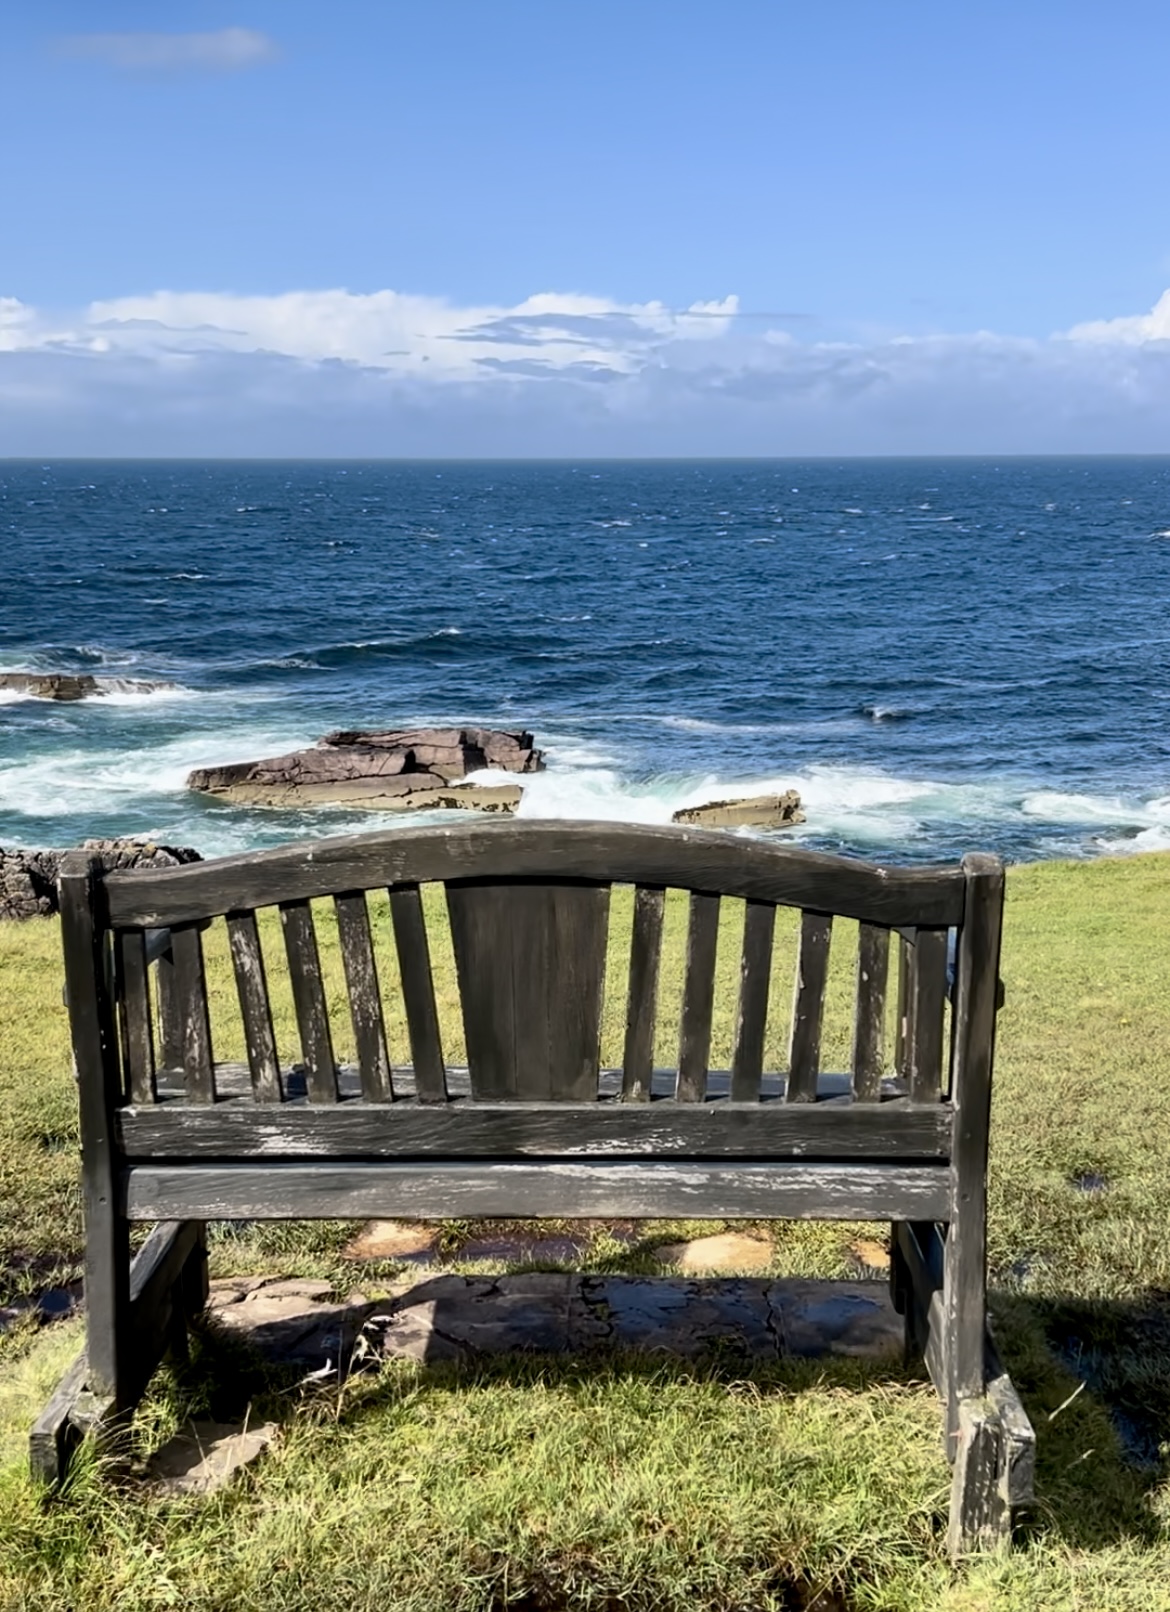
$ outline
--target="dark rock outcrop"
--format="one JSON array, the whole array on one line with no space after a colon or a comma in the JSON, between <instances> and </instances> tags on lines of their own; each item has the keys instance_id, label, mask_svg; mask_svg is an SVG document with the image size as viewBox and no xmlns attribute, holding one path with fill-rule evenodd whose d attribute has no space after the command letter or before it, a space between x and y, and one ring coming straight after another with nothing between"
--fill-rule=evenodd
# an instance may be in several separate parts
<instances>
[{"instance_id":1,"label":"dark rock outcrop","mask_svg":"<svg viewBox=\"0 0 1170 1612\"><path fill-rule=\"evenodd\" d=\"M469 809L510 812L519 804L522 791L515 785L489 786L458 783L469 773L487 768L528 773L544 766L531 734L472 728L402 730L338 730L325 736L316 746L277 757L196 770L187 777L188 788L237 803L289 808L316 805L345 805L377 810Z\"/></svg>"},{"instance_id":2,"label":"dark rock outcrop","mask_svg":"<svg viewBox=\"0 0 1170 1612\"><path fill-rule=\"evenodd\" d=\"M0 921L53 915L58 909L56 881L65 850L26 851L0 848ZM191 848L163 846L154 841L134 839L97 839L85 841L82 848L98 855L107 871L122 870L145 866L154 867L173 866L201 860L200 853Z\"/></svg>"},{"instance_id":3,"label":"dark rock outcrop","mask_svg":"<svg viewBox=\"0 0 1170 1612\"><path fill-rule=\"evenodd\" d=\"M97 677L85 674L4 672L0 674L0 688L27 694L30 698L39 698L63 702L74 702L93 697L99 697L114 693L149 693L172 688L176 685L165 682L111 677Z\"/></svg>"},{"instance_id":4,"label":"dark rock outcrop","mask_svg":"<svg viewBox=\"0 0 1170 1612\"><path fill-rule=\"evenodd\" d=\"M677 811L673 814L672 822L694 826L717 827L749 827L774 828L791 826L806 821L798 793L792 789L780 794L713 802Z\"/></svg>"},{"instance_id":5,"label":"dark rock outcrop","mask_svg":"<svg viewBox=\"0 0 1170 1612\"><path fill-rule=\"evenodd\" d=\"M536 748L532 733L464 727L402 730L336 730L324 736L318 743L322 748L352 748L386 750L403 755L405 759L404 771L428 770L450 781L487 767L515 773L530 773L544 769L543 753Z\"/></svg>"}]
</instances>

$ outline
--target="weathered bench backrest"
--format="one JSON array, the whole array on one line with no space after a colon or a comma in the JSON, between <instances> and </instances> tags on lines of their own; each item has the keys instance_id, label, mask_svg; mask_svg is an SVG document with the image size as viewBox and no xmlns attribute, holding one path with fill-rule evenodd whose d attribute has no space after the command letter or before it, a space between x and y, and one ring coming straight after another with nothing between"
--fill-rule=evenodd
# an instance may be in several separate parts
<instances>
[{"instance_id":1,"label":"weathered bench backrest","mask_svg":"<svg viewBox=\"0 0 1170 1612\"><path fill-rule=\"evenodd\" d=\"M944 1034L949 932L962 930L967 879L962 869L894 870L710 832L588 824L510 822L400 831L302 845L178 868L108 875L101 887L112 942L124 1100L139 1106L180 1094L162 1072L181 1070L187 1103L213 1103L221 1091L204 961L204 933L210 919L226 922L254 1101L277 1104L299 1094L320 1105L355 1095L379 1104L403 1095L441 1104L455 1093L489 1101L584 1102L619 1094L630 1102L668 1095L684 1103L724 1095L739 1103L780 1096L789 1103L816 1102L830 941L834 916L858 920L851 1068L831 1094L867 1103L897 1095L916 1104L936 1104L947 1091L950 1063ZM421 886L444 884L467 1054L467 1076L453 1079L443 1054ZM621 1075L604 1076L599 1061L612 886L634 885ZM666 891L686 891L689 909L677 1057L669 1073L653 1069ZM709 1071L721 899L746 902L731 1070ZM764 1078L776 906L794 907L799 917L785 1079ZM370 891L388 891L401 1000L409 1033L411 1067L391 1066L383 1007L394 959L377 956L366 897ZM329 1001L310 902L326 898L334 903L347 996ZM268 981L286 973L297 1024L300 1059L279 1058ZM896 1047L886 1045L892 933L901 958ZM358 1064L352 1082L339 1072L334 1046L351 1028ZM284 947L263 946L257 913L278 909ZM157 989L151 990L152 952L161 949ZM897 1087L882 1082L894 1065Z\"/></svg>"}]
</instances>

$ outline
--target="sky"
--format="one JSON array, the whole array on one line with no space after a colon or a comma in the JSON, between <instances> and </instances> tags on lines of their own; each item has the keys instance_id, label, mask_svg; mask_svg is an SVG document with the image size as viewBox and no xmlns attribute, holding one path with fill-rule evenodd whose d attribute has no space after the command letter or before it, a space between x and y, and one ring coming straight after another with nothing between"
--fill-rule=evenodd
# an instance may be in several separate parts
<instances>
[{"instance_id":1,"label":"sky","mask_svg":"<svg viewBox=\"0 0 1170 1612\"><path fill-rule=\"evenodd\" d=\"M717 6L685 0L330 0L8 1L0 13L0 455L474 455L1170 452L1170 119L1164 114L1170 7L1141 0L886 0L724 0Z\"/></svg>"}]
</instances>

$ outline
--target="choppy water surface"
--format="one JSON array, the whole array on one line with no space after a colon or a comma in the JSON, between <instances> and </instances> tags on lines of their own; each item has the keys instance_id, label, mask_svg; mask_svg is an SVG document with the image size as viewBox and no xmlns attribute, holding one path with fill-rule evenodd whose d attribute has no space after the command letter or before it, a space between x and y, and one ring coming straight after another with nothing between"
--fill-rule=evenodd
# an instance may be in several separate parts
<instances>
[{"instance_id":1,"label":"choppy water surface","mask_svg":"<svg viewBox=\"0 0 1170 1612\"><path fill-rule=\"evenodd\" d=\"M807 844L917 861L984 847L1025 859L1170 846L1170 459L1064 460L500 464L370 463L0 463L0 669L73 670L174 682L174 691L61 705L0 694L0 844L65 845L94 834L147 832L214 853L386 821L359 813L273 813L211 805L183 789L190 767L278 753L340 726L466 721L532 728L548 754L549 771L527 781L526 814L666 821L676 807L726 793L797 787L808 808Z\"/></svg>"}]
</instances>

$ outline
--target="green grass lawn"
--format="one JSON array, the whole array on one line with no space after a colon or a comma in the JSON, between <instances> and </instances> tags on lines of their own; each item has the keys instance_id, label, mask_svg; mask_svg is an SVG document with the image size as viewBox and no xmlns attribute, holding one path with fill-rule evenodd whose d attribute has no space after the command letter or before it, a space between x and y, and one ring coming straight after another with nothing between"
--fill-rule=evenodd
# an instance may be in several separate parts
<instances>
[{"instance_id":1,"label":"green grass lawn","mask_svg":"<svg viewBox=\"0 0 1170 1612\"><path fill-rule=\"evenodd\" d=\"M1038 1503L1011 1556L950 1568L940 1544L948 1483L933 1392L914 1374L855 1363L754 1368L717 1357L701 1370L658 1360L505 1362L471 1373L395 1364L332 1391L299 1397L230 1360L210 1338L183 1379L162 1378L139 1422L142 1450L161 1440L186 1412L280 1414L285 1428L274 1450L229 1490L207 1500L163 1501L81 1465L66 1497L47 1503L23 1477L26 1426L79 1342L77 1323L0 1335L0 1608L451 1608L844 1609L1170 1608L1170 856L1022 867L1010 871L993 1131L991 1225L993 1304L1003 1351L1039 1432ZM76 1276L80 1251L75 1120L55 921L0 927L0 1304ZM342 1251L353 1227L325 1224L218 1233L212 1268L324 1275L348 1290L359 1276ZM854 1244L880 1227L771 1225L776 1273L855 1274ZM713 1062L728 1059L741 914L727 904ZM658 1224L625 1249L600 1234L582 1263L611 1270L649 1268L651 1247L688 1229ZM826 1021L826 1065L844 1058L849 989L847 936L838 954ZM676 1021L685 912L669 910L662 1027ZM214 1002L229 1018L218 1051L232 1056L232 985L220 939L208 943ZM436 956L448 1057L460 1058L450 957ZM319 920L331 992L342 990L334 936L326 913ZM791 994L791 931L778 943L776 998ZM621 1024L614 1010L605 1022L605 1061L620 1061ZM619 969L629 904L615 909L613 967ZM387 991L394 1056L404 1057L403 1032ZM367 1292L394 1268L362 1267ZM462 1226L444 1234L457 1270ZM290 1034L291 1008L280 1004L277 1036Z\"/></svg>"}]
</instances>

